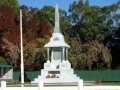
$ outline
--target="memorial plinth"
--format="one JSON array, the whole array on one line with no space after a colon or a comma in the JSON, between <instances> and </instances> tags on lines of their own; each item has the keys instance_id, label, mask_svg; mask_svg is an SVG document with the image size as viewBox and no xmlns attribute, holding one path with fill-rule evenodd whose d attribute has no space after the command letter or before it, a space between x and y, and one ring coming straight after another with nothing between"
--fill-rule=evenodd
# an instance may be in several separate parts
<instances>
[{"instance_id":1,"label":"memorial plinth","mask_svg":"<svg viewBox=\"0 0 120 90\"><path fill-rule=\"evenodd\" d=\"M35 80L30 83L39 83L41 79L45 83L63 83L74 82L78 82L79 78L80 77L78 77L74 74L74 70L71 68L71 64L68 60L68 50L70 47L66 42L65 44L64 36L60 33L59 22L59 11L58 6L56 3L55 14L55 21L54 34L53 32L51 39L50 37L50 42L45 45L44 47L48 48L47 49L47 61L48 62L44 63L44 69L41 70L41 75L34 79Z\"/></svg>"}]
</instances>

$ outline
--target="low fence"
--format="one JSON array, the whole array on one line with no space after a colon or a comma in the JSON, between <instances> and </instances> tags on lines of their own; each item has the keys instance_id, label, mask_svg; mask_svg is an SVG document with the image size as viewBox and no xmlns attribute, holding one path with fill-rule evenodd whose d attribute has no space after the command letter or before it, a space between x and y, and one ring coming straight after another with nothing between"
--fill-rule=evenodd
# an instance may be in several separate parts
<instances>
[{"instance_id":1,"label":"low fence","mask_svg":"<svg viewBox=\"0 0 120 90\"><path fill-rule=\"evenodd\" d=\"M120 70L111 70L109 71L75 71L74 73L79 77L85 81L95 81L99 79L99 80L104 81L120 81ZM41 72L39 71L26 71L24 77L25 75L25 79L27 79L29 81L33 81L35 77L36 78L39 76L37 75L41 75ZM20 72L13 72L13 80L15 81L19 81L20 79Z\"/></svg>"},{"instance_id":2,"label":"low fence","mask_svg":"<svg viewBox=\"0 0 120 90\"><path fill-rule=\"evenodd\" d=\"M113 86L115 87L111 86L85 86L84 85L83 90L120 90L120 87L118 86ZM68 86L70 87L64 87L66 86L62 87L44 87L44 89L42 90L78 90L78 89L77 85L76 87L71 86L73 87ZM37 88L39 87L8 87L4 90L41 90ZM1 89L0 88L0 90L1 90Z\"/></svg>"},{"instance_id":3,"label":"low fence","mask_svg":"<svg viewBox=\"0 0 120 90\"><path fill-rule=\"evenodd\" d=\"M43 83L41 80L40 83L39 82L38 87L6 87L6 82L4 81L1 82L1 86L0 90L120 90L120 86L83 86L83 80L79 80L78 85L79 86L65 86L59 87L61 86L57 87L44 87Z\"/></svg>"}]
</instances>

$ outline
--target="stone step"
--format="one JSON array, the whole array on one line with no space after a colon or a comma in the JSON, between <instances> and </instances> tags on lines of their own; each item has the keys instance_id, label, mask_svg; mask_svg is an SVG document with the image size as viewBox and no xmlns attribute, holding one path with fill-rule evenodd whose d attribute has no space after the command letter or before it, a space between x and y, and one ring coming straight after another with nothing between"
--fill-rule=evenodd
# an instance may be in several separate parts
<instances>
[{"instance_id":1,"label":"stone step","mask_svg":"<svg viewBox=\"0 0 120 90\"><path fill-rule=\"evenodd\" d=\"M71 75L60 75L59 78L77 78L77 75L75 74ZM44 78L42 79L46 78L47 75L43 76L40 76L39 74L38 78L35 79L41 79Z\"/></svg>"},{"instance_id":2,"label":"stone step","mask_svg":"<svg viewBox=\"0 0 120 90\"><path fill-rule=\"evenodd\" d=\"M71 78L72 79L66 78L61 79L57 78L46 78L48 79L44 78L46 79L40 79L45 83L67 83L74 82L78 82L79 79L75 79ZM39 79L35 79L35 80L30 83L39 83L40 80Z\"/></svg>"},{"instance_id":3,"label":"stone step","mask_svg":"<svg viewBox=\"0 0 120 90\"><path fill-rule=\"evenodd\" d=\"M37 83L41 80L42 80L47 83L48 82L49 83L53 83L58 82L56 83L65 82L75 82L79 80L80 78L75 75L70 75L72 76L68 75L70 76L65 75L61 75L63 76L60 76L60 78L47 78L43 76L38 76L38 78L35 78L34 81L30 82L33 83Z\"/></svg>"}]
</instances>

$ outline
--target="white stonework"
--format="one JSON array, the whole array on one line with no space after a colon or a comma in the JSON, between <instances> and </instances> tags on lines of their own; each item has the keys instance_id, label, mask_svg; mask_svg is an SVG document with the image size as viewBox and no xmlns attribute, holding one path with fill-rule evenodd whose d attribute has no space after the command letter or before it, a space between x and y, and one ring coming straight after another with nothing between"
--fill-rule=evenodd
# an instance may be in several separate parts
<instances>
[{"instance_id":1,"label":"white stonework","mask_svg":"<svg viewBox=\"0 0 120 90\"><path fill-rule=\"evenodd\" d=\"M45 45L44 47L48 48L47 49L47 61L48 62L44 63L44 69L41 70L41 76L38 76L38 78L35 78L34 81L30 82L33 83L39 83L40 80L43 80L44 83L61 83L74 82L78 82L80 78L78 77L74 74L74 70L71 68L71 64L68 60L68 48L70 48L70 47L66 42L65 44L64 36L60 33L59 22L59 11L58 6L56 3L55 14L55 23L54 34L53 32L51 39L50 37L50 42ZM56 76L55 78L51 78L51 77L54 73ZM50 78L46 78L46 76L48 76L49 74ZM51 56L51 60L50 58Z\"/></svg>"}]
</instances>

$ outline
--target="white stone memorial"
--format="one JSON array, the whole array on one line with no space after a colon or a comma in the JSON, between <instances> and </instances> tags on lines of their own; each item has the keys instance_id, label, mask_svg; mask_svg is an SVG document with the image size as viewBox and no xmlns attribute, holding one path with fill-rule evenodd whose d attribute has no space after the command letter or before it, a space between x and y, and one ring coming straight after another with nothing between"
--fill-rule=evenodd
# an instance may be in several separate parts
<instances>
[{"instance_id":1,"label":"white stone memorial","mask_svg":"<svg viewBox=\"0 0 120 90\"><path fill-rule=\"evenodd\" d=\"M59 22L59 11L58 6L56 3L55 14L55 21L54 34L53 32L51 39L50 37L50 42L45 45L44 47L48 48L47 49L47 61L48 62L44 63L44 69L41 70L41 75L34 79L35 80L30 83L39 83L41 79L44 83L65 83L74 82L78 82L80 78L78 77L74 74L74 70L71 68L71 64L68 60L68 50L70 47L66 42L65 44L64 36L60 33Z\"/></svg>"}]
</instances>

